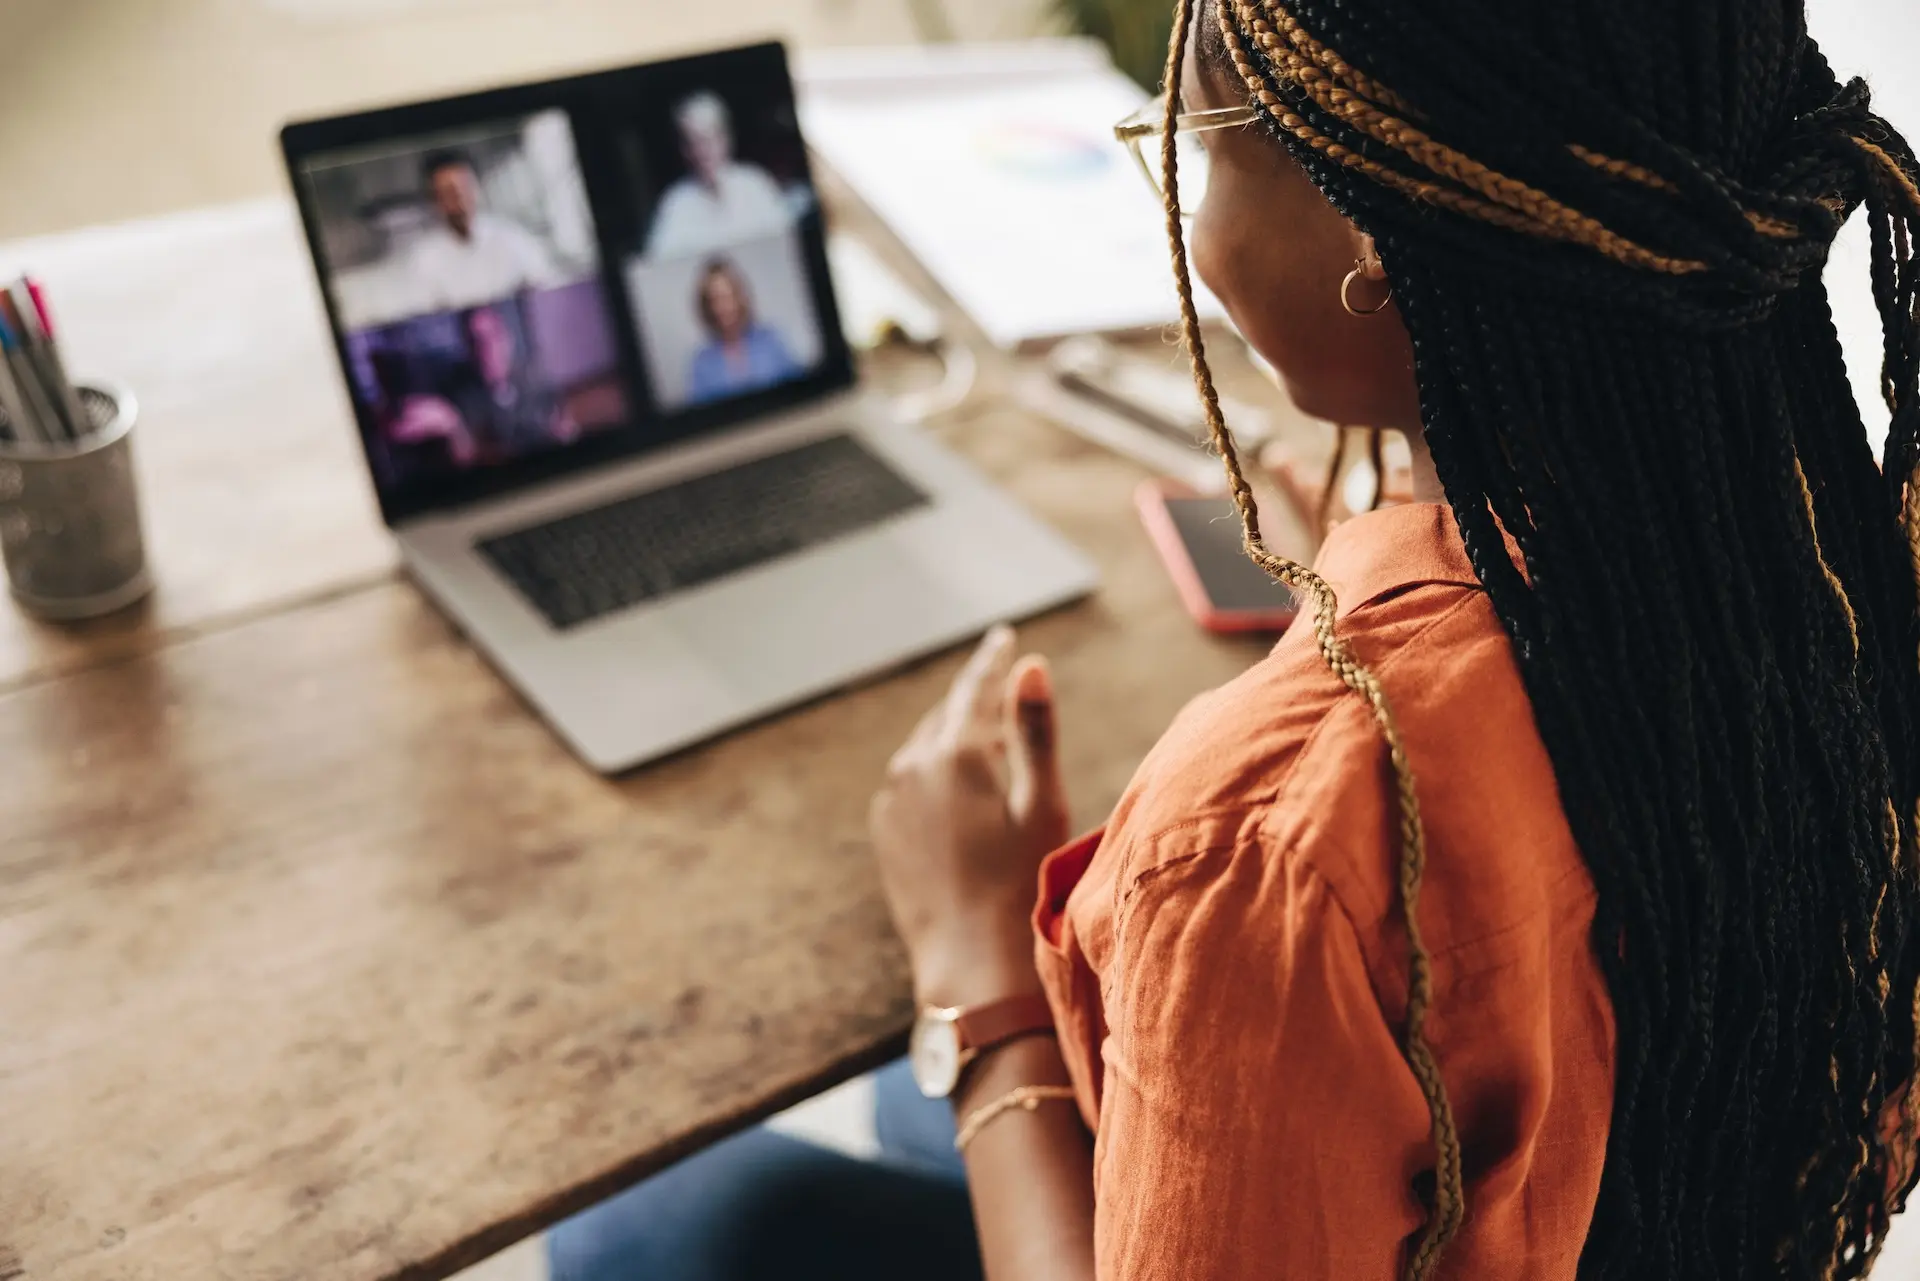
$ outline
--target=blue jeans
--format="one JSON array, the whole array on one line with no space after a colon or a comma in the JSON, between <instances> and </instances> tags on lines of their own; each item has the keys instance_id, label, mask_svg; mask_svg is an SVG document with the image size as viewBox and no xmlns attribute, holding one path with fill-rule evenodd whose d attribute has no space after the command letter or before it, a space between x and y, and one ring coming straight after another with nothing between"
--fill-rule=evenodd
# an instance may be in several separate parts
<instances>
[{"instance_id":1,"label":"blue jeans","mask_svg":"<svg viewBox=\"0 0 1920 1281\"><path fill-rule=\"evenodd\" d=\"M876 1128L882 1151L880 1161L862 1161L760 1128L730 1138L555 1227L547 1238L553 1281L891 1281L907 1276L934 1281L981 1281L981 1269L963 1167L953 1148L954 1125L946 1103L922 1098L901 1062L876 1074Z\"/></svg>"}]
</instances>

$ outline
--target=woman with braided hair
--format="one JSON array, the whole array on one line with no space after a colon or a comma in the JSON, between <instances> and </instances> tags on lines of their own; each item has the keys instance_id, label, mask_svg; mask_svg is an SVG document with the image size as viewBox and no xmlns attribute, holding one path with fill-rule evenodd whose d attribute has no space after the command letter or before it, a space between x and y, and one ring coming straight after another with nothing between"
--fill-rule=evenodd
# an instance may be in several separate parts
<instances>
[{"instance_id":1,"label":"woman with braided hair","mask_svg":"<svg viewBox=\"0 0 1920 1281\"><path fill-rule=\"evenodd\" d=\"M1099 835L1066 845L1049 674L996 633L897 757L874 809L874 844L923 1003L914 1067L926 1092L952 1097L985 1272L994 1278L1826 1280L1867 1276L1916 1176L1916 1000L1920 959L1920 164L1859 83L1841 84L1807 34L1800 0L1180 0L1161 114L1125 132L1153 137L1196 380L1257 561L1298 591L1303 618L1266 661L1182 714ZM1307 568L1269 551L1210 378L1191 300L1191 262L1309 413L1400 430L1414 444L1417 502L1346 521ZM908 1196L923 1170L887 1169L888 1210L861 1214L828 1197L832 1166L781 1181L763 1159L724 1250L675 1275L728 1276L786 1204L782 1275L968 1275L978 1264L904 1255L863 1271L873 1220L951 1225L957 1203ZM1821 274L1838 228L1866 207L1891 430L1877 460L1848 384ZM1193 131L1211 161L1203 199L1180 171L1175 135ZM591 1234L567 1229L555 1258L586 1261ZM675 1171L625 1209L656 1214Z\"/></svg>"}]
</instances>

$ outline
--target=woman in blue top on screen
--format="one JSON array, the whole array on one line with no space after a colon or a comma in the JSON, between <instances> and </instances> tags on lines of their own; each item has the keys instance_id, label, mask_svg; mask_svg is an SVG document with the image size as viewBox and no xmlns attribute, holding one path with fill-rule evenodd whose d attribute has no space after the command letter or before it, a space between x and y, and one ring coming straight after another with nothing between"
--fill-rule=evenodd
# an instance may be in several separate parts
<instances>
[{"instance_id":1,"label":"woman in blue top on screen","mask_svg":"<svg viewBox=\"0 0 1920 1281\"><path fill-rule=\"evenodd\" d=\"M804 372L778 331L755 318L747 284L738 267L726 258L714 258L703 268L698 285L698 308L710 338L695 354L690 367L687 403L700 404L766 388L792 379Z\"/></svg>"}]
</instances>

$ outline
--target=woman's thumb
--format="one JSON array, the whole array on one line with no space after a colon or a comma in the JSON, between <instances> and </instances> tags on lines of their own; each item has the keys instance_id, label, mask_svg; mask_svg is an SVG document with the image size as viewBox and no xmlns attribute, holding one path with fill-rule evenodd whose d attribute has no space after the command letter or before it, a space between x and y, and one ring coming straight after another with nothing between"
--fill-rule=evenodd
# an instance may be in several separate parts
<instances>
[{"instance_id":1,"label":"woman's thumb","mask_svg":"<svg viewBox=\"0 0 1920 1281\"><path fill-rule=\"evenodd\" d=\"M1046 808L1064 812L1067 804L1059 766L1056 704L1050 669L1044 657L1029 655L1018 661L1009 676L1007 685L1010 717L1022 757L1019 782L1025 795L1016 795L1016 810L1024 815Z\"/></svg>"}]
</instances>

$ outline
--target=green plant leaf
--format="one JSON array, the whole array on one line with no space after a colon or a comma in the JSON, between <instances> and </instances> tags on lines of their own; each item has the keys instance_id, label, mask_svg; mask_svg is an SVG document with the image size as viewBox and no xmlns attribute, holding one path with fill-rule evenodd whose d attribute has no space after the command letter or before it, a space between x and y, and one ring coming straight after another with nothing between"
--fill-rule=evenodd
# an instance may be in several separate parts
<instances>
[{"instance_id":1,"label":"green plant leaf","mask_svg":"<svg viewBox=\"0 0 1920 1281\"><path fill-rule=\"evenodd\" d=\"M1163 75L1172 23L1172 6L1169 0L1054 0L1061 17L1072 30L1095 37L1105 43L1117 67L1151 93L1158 90Z\"/></svg>"}]
</instances>

